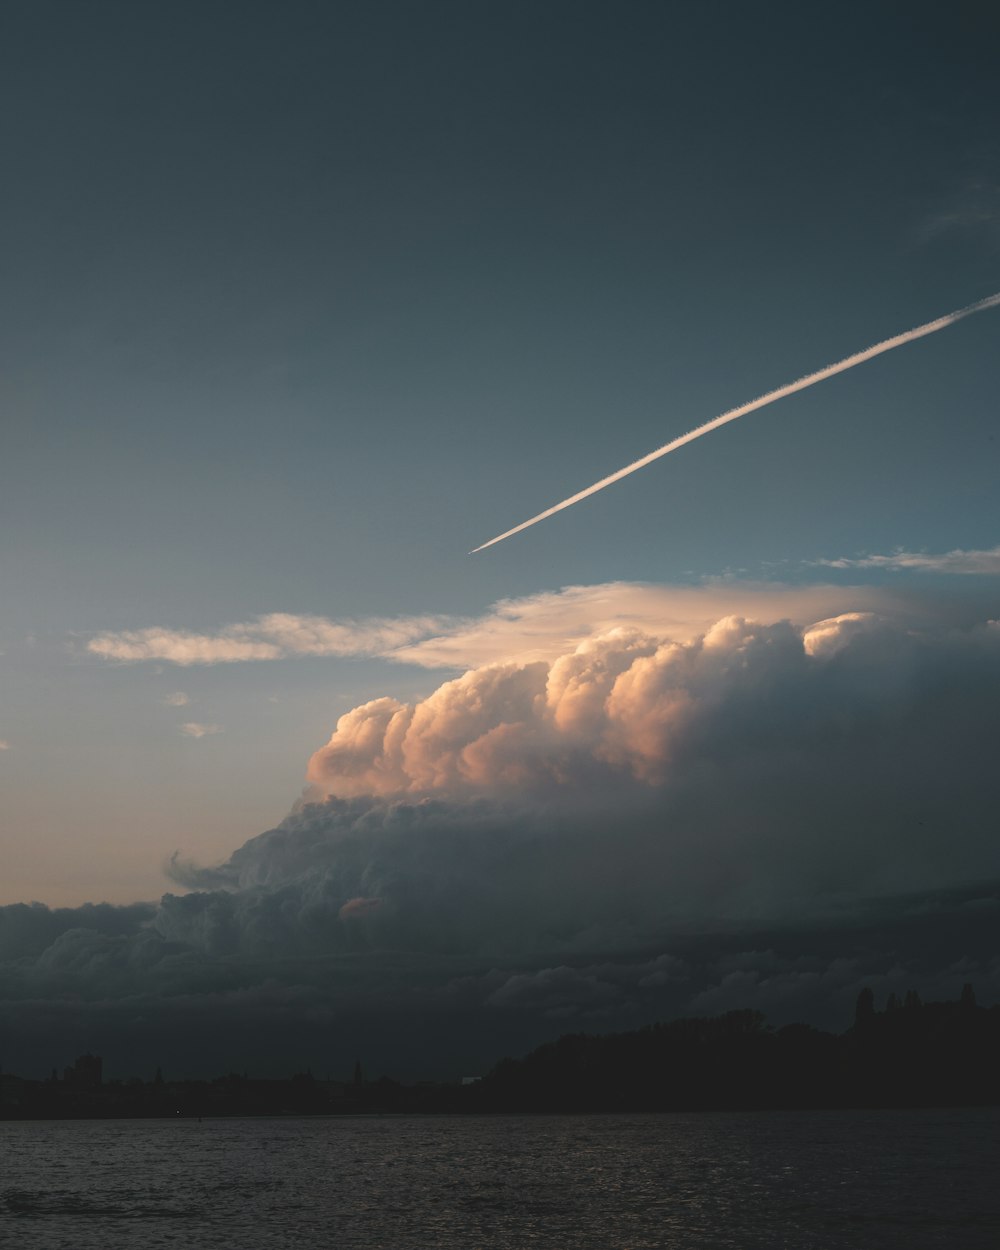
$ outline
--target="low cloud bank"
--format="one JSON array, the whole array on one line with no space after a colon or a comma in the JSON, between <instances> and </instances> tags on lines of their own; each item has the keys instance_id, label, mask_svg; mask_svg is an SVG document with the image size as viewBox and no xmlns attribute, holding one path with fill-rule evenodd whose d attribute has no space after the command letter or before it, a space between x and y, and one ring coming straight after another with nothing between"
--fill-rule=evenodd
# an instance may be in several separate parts
<instances>
[{"instance_id":1,"label":"low cloud bank","mask_svg":"<svg viewBox=\"0 0 1000 1250\"><path fill-rule=\"evenodd\" d=\"M387 951L338 951L315 944L311 954L292 955L279 940L270 952L220 955L207 923L200 944L168 939L140 908L76 909L80 914L46 946L30 955L0 956L0 1031L5 1071L40 1077L87 1049L104 1055L107 1075L149 1077L161 1065L169 1078L250 1069L256 1076L305 1070L347 1078L361 1055L368 1076L384 1072L408 1080L484 1071L505 1053L518 1054L563 1032L625 1029L682 1015L711 1014L746 1006L764 1011L775 1026L799 1019L839 1031L850 1023L858 992L870 985L879 1005L915 986L925 999L955 998L968 980L986 1004L1000 997L1000 953L997 942L1000 882L973 888L877 900L823 920L744 931L678 931L651 948L606 953L564 952L558 957L476 958ZM207 918L218 898L189 894L192 910ZM0 932L9 931L12 908L0 908ZM49 923L55 914L40 907L32 921ZM166 896L163 910L175 912L182 900Z\"/></svg>"}]
</instances>

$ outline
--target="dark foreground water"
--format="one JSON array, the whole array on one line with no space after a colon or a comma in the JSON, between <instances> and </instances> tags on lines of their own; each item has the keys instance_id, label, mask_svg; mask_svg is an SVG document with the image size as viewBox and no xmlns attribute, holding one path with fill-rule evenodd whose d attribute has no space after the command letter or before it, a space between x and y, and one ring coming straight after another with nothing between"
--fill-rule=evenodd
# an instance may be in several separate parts
<instances>
[{"instance_id":1,"label":"dark foreground water","mask_svg":"<svg viewBox=\"0 0 1000 1250\"><path fill-rule=\"evenodd\" d=\"M1000 1112L994 1110L553 1117L260 1119L187 1121L140 1120L0 1123L0 1245L28 1250L181 1247L385 1248L399 1250L419 1247L588 1250L842 1248L849 1250L1000 1248Z\"/></svg>"}]
</instances>

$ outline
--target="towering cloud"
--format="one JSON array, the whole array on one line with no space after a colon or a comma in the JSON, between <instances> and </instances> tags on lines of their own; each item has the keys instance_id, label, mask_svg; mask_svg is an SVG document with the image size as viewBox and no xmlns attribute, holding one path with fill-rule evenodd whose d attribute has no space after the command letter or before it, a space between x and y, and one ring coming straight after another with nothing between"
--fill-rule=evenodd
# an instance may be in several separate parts
<instances>
[{"instance_id":1,"label":"towering cloud","mask_svg":"<svg viewBox=\"0 0 1000 1250\"><path fill-rule=\"evenodd\" d=\"M991 728L1000 688L1000 630L992 623L957 631L890 622L872 613L850 612L802 626L725 617L696 640L674 643L622 628L588 640L552 662L501 663L468 672L414 705L382 698L348 712L308 766L313 800L287 829L247 844L228 865L234 885L303 879L323 864L339 908L354 898L378 898L387 905L372 921L400 937L419 912L420 933L443 935L460 910L463 941L476 929L485 949L515 932L534 943L591 940L597 924L607 941L615 926L624 942L650 938L687 916L778 917L835 900L992 875L999 869L989 816L999 796L991 759Z\"/></svg>"},{"instance_id":2,"label":"towering cloud","mask_svg":"<svg viewBox=\"0 0 1000 1250\"><path fill-rule=\"evenodd\" d=\"M798 627L786 621L764 624L731 615L691 641L676 642L621 628L587 639L553 661L497 663L467 672L413 705L381 697L342 716L329 743L314 754L307 775L321 795L448 796L531 794L552 799L601 787L617 801L633 783L672 794L707 767L745 769L752 758L765 770L779 757L800 756L814 778L841 769L845 753L856 759L877 755L898 775L953 734L970 737L973 758L978 734L984 730L1000 647L1000 631L992 624L957 632L891 622L871 612L850 612ZM795 788L801 780L790 770L785 785ZM950 685L940 678L945 666L951 675Z\"/></svg>"}]
</instances>

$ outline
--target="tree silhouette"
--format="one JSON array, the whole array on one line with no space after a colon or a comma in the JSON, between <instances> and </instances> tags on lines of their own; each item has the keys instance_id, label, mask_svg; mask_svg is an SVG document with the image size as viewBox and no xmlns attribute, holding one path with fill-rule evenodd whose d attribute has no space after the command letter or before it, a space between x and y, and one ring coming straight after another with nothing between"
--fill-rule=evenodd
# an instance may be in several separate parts
<instances>
[{"instance_id":1,"label":"tree silhouette","mask_svg":"<svg viewBox=\"0 0 1000 1250\"><path fill-rule=\"evenodd\" d=\"M855 1017L855 1024L859 1027L868 1027L874 1019L875 1015L874 995L871 987L866 987L861 990L856 1000Z\"/></svg>"}]
</instances>

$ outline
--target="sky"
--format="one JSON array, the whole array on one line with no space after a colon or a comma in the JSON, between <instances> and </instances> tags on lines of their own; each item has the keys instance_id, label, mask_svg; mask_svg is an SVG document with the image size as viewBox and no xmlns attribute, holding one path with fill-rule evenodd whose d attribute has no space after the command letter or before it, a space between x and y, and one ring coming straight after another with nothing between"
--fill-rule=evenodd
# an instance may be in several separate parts
<instances>
[{"instance_id":1,"label":"sky","mask_svg":"<svg viewBox=\"0 0 1000 1250\"><path fill-rule=\"evenodd\" d=\"M482 553L470 550L707 420L862 349L1000 291L1000 18L988 3L805 6L788 3L263 3L6 0L0 9L0 231L0 524L0 1056L8 1067L69 1061L61 1047L102 1048L114 1067L352 1063L358 1048L398 1075L468 1071L565 1029L627 1027L659 1016L749 1006L843 1028L860 984L951 994L965 979L1000 997L994 710L1000 689L997 415L1000 309L990 309L746 416Z\"/></svg>"}]
</instances>

